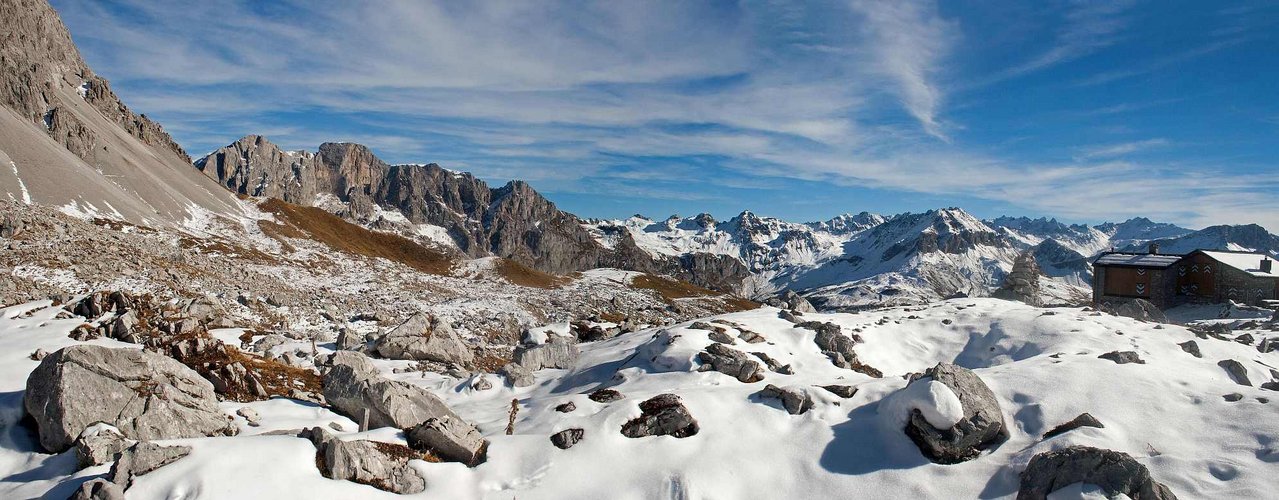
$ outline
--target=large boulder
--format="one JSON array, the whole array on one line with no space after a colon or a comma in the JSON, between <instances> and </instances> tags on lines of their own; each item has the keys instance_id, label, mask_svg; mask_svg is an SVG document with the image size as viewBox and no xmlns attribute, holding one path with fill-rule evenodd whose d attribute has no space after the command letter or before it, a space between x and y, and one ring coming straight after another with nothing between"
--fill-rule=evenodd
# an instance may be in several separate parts
<instances>
[{"instance_id":1,"label":"large boulder","mask_svg":"<svg viewBox=\"0 0 1279 500\"><path fill-rule=\"evenodd\" d=\"M758 382L764 378L762 365L757 361L751 359L743 352L731 348L723 344L713 343L703 352L698 354L698 358L704 370L714 370L732 376L742 382L747 383Z\"/></svg>"},{"instance_id":2,"label":"large boulder","mask_svg":"<svg viewBox=\"0 0 1279 500\"><path fill-rule=\"evenodd\" d=\"M427 313L418 313L377 340L372 348L381 356L389 359L420 360L469 366L473 364L474 356L471 350L452 329L447 323Z\"/></svg>"},{"instance_id":3,"label":"large boulder","mask_svg":"<svg viewBox=\"0 0 1279 500\"><path fill-rule=\"evenodd\" d=\"M335 410L360 423L367 412L369 428L390 427L405 429L415 426L433 418L450 417L459 418L440 398L422 388L404 382L389 380L382 376L367 356L353 351L338 351L333 355L323 381L323 396Z\"/></svg>"},{"instance_id":4,"label":"large boulder","mask_svg":"<svg viewBox=\"0 0 1279 500\"><path fill-rule=\"evenodd\" d=\"M38 425L41 445L49 451L59 452L70 447L86 427L101 422L114 426L126 437L141 441L233 434L236 430L226 415L219 410L213 386L196 372L169 357L134 349L115 349L90 345L78 345L65 348L48 355L28 377L24 401L26 410Z\"/></svg>"},{"instance_id":5,"label":"large boulder","mask_svg":"<svg viewBox=\"0 0 1279 500\"><path fill-rule=\"evenodd\" d=\"M914 384L930 380L941 383L951 390L960 401L964 417L948 429L939 429L933 426L919 410L913 411L905 429L906 433L926 457L936 463L950 464L962 462L976 457L982 451L1003 441L1008 435L1001 408L994 394L984 382L971 370L949 363L940 363L910 382Z\"/></svg>"},{"instance_id":6,"label":"large boulder","mask_svg":"<svg viewBox=\"0 0 1279 500\"><path fill-rule=\"evenodd\" d=\"M677 438L684 438L696 435L700 429L699 425L683 405L679 397L674 394L661 394L639 404L642 415L624 424L622 428L622 435L632 438L667 435Z\"/></svg>"},{"instance_id":7,"label":"large boulder","mask_svg":"<svg viewBox=\"0 0 1279 500\"><path fill-rule=\"evenodd\" d=\"M1173 500L1177 498L1167 487L1153 480L1147 468L1125 453L1083 446L1072 446L1063 449L1042 453L1034 456L1020 476L1020 484L1017 500L1046 500L1052 492L1075 483L1085 483L1101 487L1109 498L1123 494L1134 500Z\"/></svg>"},{"instance_id":8,"label":"large boulder","mask_svg":"<svg viewBox=\"0 0 1279 500\"><path fill-rule=\"evenodd\" d=\"M512 355L512 361L532 371L548 368L567 369L573 367L581 353L576 343L560 336L552 336L547 343L532 345L523 345L517 346Z\"/></svg>"},{"instance_id":9,"label":"large boulder","mask_svg":"<svg viewBox=\"0 0 1279 500\"><path fill-rule=\"evenodd\" d=\"M323 476L332 479L351 481L372 486L382 490L400 494L411 494L423 492L426 486L425 479L414 469L408 465L410 460L426 458L421 454L404 445L365 440L352 440L346 441L332 437L322 427L312 430L312 438L317 444L317 464Z\"/></svg>"},{"instance_id":10,"label":"large boulder","mask_svg":"<svg viewBox=\"0 0 1279 500\"><path fill-rule=\"evenodd\" d=\"M443 460L463 463L469 466L474 466L484 461L486 451L488 444L476 426L459 418L448 416L430 419L407 431L409 445L415 448L429 450Z\"/></svg>"}]
</instances>

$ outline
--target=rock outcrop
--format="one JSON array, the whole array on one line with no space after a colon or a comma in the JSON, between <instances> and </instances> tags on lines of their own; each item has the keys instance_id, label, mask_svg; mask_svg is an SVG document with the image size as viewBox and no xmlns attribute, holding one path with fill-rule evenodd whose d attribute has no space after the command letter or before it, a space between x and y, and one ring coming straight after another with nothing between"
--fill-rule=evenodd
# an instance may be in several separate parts
<instances>
[{"instance_id":1,"label":"rock outcrop","mask_svg":"<svg viewBox=\"0 0 1279 500\"><path fill-rule=\"evenodd\" d=\"M1083 446L1072 446L1067 448L1035 455L1021 474L1017 500L1046 500L1052 492L1074 483L1092 484L1101 487L1109 497L1124 495L1134 500L1173 500L1177 498L1167 487L1152 478L1147 468L1125 453Z\"/></svg>"},{"instance_id":2,"label":"rock outcrop","mask_svg":"<svg viewBox=\"0 0 1279 500\"><path fill-rule=\"evenodd\" d=\"M807 392L799 388L784 388L769 384L758 394L763 398L771 398L781 400L784 410L793 415L804 414L814 406L811 398Z\"/></svg>"},{"instance_id":3,"label":"rock outcrop","mask_svg":"<svg viewBox=\"0 0 1279 500\"><path fill-rule=\"evenodd\" d=\"M907 424L905 431L925 456L935 463L952 464L969 460L979 455L981 451L996 445L1006 439L1008 434L1001 408L994 394L977 375L970 370L950 363L940 363L911 381L912 384L930 380L942 383L958 397L963 409L963 418L949 429L937 429L917 410L913 411Z\"/></svg>"},{"instance_id":4,"label":"rock outcrop","mask_svg":"<svg viewBox=\"0 0 1279 500\"><path fill-rule=\"evenodd\" d=\"M472 467L484 461L488 444L476 426L457 417L445 415L441 417L429 419L421 424L408 430L407 434L409 445L414 448L427 450L446 461L460 462Z\"/></svg>"},{"instance_id":5,"label":"rock outcrop","mask_svg":"<svg viewBox=\"0 0 1279 500\"><path fill-rule=\"evenodd\" d=\"M541 344L516 346L511 360L529 370L534 371L546 368L566 369L574 367L580 354L580 350L575 342L560 336L552 336L548 342Z\"/></svg>"},{"instance_id":6,"label":"rock outcrop","mask_svg":"<svg viewBox=\"0 0 1279 500\"><path fill-rule=\"evenodd\" d=\"M550 438L553 445L560 449L569 449L583 439L585 432L583 428L570 428L553 434Z\"/></svg>"},{"instance_id":7,"label":"rock outcrop","mask_svg":"<svg viewBox=\"0 0 1279 500\"><path fill-rule=\"evenodd\" d=\"M334 354L323 380L323 394L327 402L336 410L357 422L363 421L367 415L368 428L390 427L405 429L416 426L430 419L447 417L461 420L440 398L421 388L408 383L390 380L382 377L370 360L362 354L351 351L339 351Z\"/></svg>"},{"instance_id":8,"label":"rock outcrop","mask_svg":"<svg viewBox=\"0 0 1279 500\"><path fill-rule=\"evenodd\" d=\"M1111 311L1115 315L1132 318L1142 321L1160 323L1170 323L1163 311L1153 304L1143 299L1129 299L1113 307Z\"/></svg>"},{"instance_id":9,"label":"rock outcrop","mask_svg":"<svg viewBox=\"0 0 1279 500\"><path fill-rule=\"evenodd\" d=\"M631 438L666 435L678 438L684 438L696 435L700 429L699 425L682 403L679 397L673 394L661 394L639 404L642 415L624 424L622 428L622 434Z\"/></svg>"},{"instance_id":10,"label":"rock outcrop","mask_svg":"<svg viewBox=\"0 0 1279 500\"><path fill-rule=\"evenodd\" d=\"M763 368L759 362L749 358L746 353L731 348L721 343L713 343L697 356L702 365L700 369L717 371L733 377L744 383L753 383L764 379Z\"/></svg>"},{"instance_id":11,"label":"rock outcrop","mask_svg":"<svg viewBox=\"0 0 1279 500\"><path fill-rule=\"evenodd\" d=\"M1021 302L1038 307L1043 306L1041 289L1039 281L1040 277L1043 273L1036 261L1033 253L1029 251L1020 254L1015 260L1011 271L1005 278L1001 287L992 294L992 297Z\"/></svg>"},{"instance_id":12,"label":"rock outcrop","mask_svg":"<svg viewBox=\"0 0 1279 500\"><path fill-rule=\"evenodd\" d=\"M855 345L861 342L861 338L855 335L851 337L844 335L840 327L834 323L824 322L808 321L796 324L796 327L809 329L816 332L815 342L824 354L828 356L833 364L842 368L849 369L875 377L883 377L882 372L875 368L860 362L854 350Z\"/></svg>"},{"instance_id":13,"label":"rock outcrop","mask_svg":"<svg viewBox=\"0 0 1279 500\"><path fill-rule=\"evenodd\" d=\"M23 405L38 425L41 445L48 450L57 452L67 449L86 428L96 423L103 422L115 427L126 437L142 441L233 434L234 430L226 415L219 410L212 385L197 373L172 358L135 349L117 349L88 345L79 345L62 349L47 356L28 378Z\"/></svg>"},{"instance_id":14,"label":"rock outcrop","mask_svg":"<svg viewBox=\"0 0 1279 500\"><path fill-rule=\"evenodd\" d=\"M335 438L322 428L312 428L307 433L317 448L316 462L323 476L332 479L351 481L372 486L382 490L400 494L411 494L423 492L426 487L425 479L407 463L411 460L424 458L426 456L403 445L367 440L343 440Z\"/></svg>"},{"instance_id":15,"label":"rock outcrop","mask_svg":"<svg viewBox=\"0 0 1279 500\"><path fill-rule=\"evenodd\" d=\"M780 294L765 301L767 305L790 311L798 311L802 313L809 313L816 312L815 308L808 300L791 290L786 290Z\"/></svg>"},{"instance_id":16,"label":"rock outcrop","mask_svg":"<svg viewBox=\"0 0 1279 500\"><path fill-rule=\"evenodd\" d=\"M451 363L461 366L473 365L474 355L469 348L445 321L426 313L417 313L374 342L373 349L380 355L389 359L418 360Z\"/></svg>"}]
</instances>

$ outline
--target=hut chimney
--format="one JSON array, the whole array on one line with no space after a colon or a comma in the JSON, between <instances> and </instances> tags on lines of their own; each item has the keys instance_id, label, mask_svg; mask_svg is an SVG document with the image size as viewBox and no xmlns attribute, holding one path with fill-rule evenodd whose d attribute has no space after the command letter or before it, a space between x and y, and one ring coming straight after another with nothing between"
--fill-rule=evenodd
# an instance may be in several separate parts
<instances>
[{"instance_id":1,"label":"hut chimney","mask_svg":"<svg viewBox=\"0 0 1279 500\"><path fill-rule=\"evenodd\" d=\"M1149 248L1148 253L1152 255L1160 253L1159 252L1159 245L1157 242L1153 242L1149 244Z\"/></svg>"},{"instance_id":2,"label":"hut chimney","mask_svg":"<svg viewBox=\"0 0 1279 500\"><path fill-rule=\"evenodd\" d=\"M1263 257L1260 263L1260 270L1265 273L1271 273L1273 268L1272 266L1274 261Z\"/></svg>"}]
</instances>

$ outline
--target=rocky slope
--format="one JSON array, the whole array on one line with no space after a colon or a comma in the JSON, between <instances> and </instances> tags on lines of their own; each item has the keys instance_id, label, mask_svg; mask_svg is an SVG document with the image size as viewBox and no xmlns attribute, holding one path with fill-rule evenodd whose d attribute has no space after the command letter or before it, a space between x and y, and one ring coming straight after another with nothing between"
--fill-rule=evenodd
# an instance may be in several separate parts
<instances>
[{"instance_id":1,"label":"rocky slope","mask_svg":"<svg viewBox=\"0 0 1279 500\"><path fill-rule=\"evenodd\" d=\"M232 197L189 170L190 158L159 125L125 105L111 89L107 81L94 73L84 62L56 12L43 0L2 0L0 8L0 110L0 191L7 192L7 199L66 207L70 210L114 216L138 223L175 225L193 217L193 208L226 214L237 209Z\"/></svg>"},{"instance_id":2,"label":"rocky slope","mask_svg":"<svg viewBox=\"0 0 1279 500\"><path fill-rule=\"evenodd\" d=\"M452 247L469 257L495 256L508 258L548 273L562 274L603 267L610 267L673 275L703 286L730 291L739 290L747 272L737 261L713 255L656 256L640 251L633 241L625 237L606 247L590 235L576 216L562 211L523 181L512 181L495 189L470 174L451 171L436 165L388 165L361 144L324 143L317 152L285 152L261 136L247 136L194 162L201 172L234 192L246 195L278 198L301 205L317 205L367 227L389 230Z\"/></svg>"}]
</instances>

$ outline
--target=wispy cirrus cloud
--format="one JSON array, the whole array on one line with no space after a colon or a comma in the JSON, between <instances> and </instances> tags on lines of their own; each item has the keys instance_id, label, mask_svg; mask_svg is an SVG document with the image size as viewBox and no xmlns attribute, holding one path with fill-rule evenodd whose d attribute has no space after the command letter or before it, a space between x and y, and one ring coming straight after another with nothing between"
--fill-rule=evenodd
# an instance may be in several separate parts
<instances>
[{"instance_id":1,"label":"wispy cirrus cloud","mask_svg":"<svg viewBox=\"0 0 1279 500\"><path fill-rule=\"evenodd\" d=\"M313 148L322 141L364 142L392 161L434 162L496 180L521 178L552 192L583 196L648 198L664 208L673 200L787 206L805 199L841 200L839 193L784 197L789 191L859 189L1008 203L1029 211L1095 219L1132 215L1136 209L1167 210L1184 222L1226 217L1223 211L1205 205L1230 192L1235 210L1279 212L1273 199L1254 195L1271 186L1189 183L1227 170L1208 160L1169 170L1160 165L1127 163L1139 154L1181 143L1175 135L1149 131L1131 118L1196 98L1188 95L1075 95L1101 85L1059 85L1051 92L1017 85L1029 75L1111 49L1139 35L1133 1L1101 2L1065 1L1035 15L1046 31L1010 25L1010 39L1026 38L1023 48L995 59L972 85L955 80L981 33L966 30L965 6L926 0L826 0L804 3L587 2L481 3L395 1L377 2L118 1L53 0L92 66L110 78L129 105L156 117L197 155L249 133L263 133L287 149ZM1226 43L1170 64L1155 56L1124 67L1089 67L1094 78L1124 79L1123 71L1158 72L1237 49ZM1000 81L1021 108L983 115L970 89ZM1177 202L1111 203L1122 189ZM1055 158L1028 145L1043 135L1060 137L1049 150L1065 151ZM733 190L766 191L779 198L736 198ZM876 209L848 199L826 211ZM1064 129L1052 117L1064 117L1073 125L1094 120L1086 129ZM1153 188L1140 181L1152 171L1166 179ZM1006 140L1010 121L1019 141Z\"/></svg>"},{"instance_id":2,"label":"wispy cirrus cloud","mask_svg":"<svg viewBox=\"0 0 1279 500\"><path fill-rule=\"evenodd\" d=\"M1171 143L1167 140L1162 138L1154 138L1145 140L1090 146L1082 149L1077 157L1084 160L1102 159L1118 157L1162 147L1167 146Z\"/></svg>"}]
</instances>

